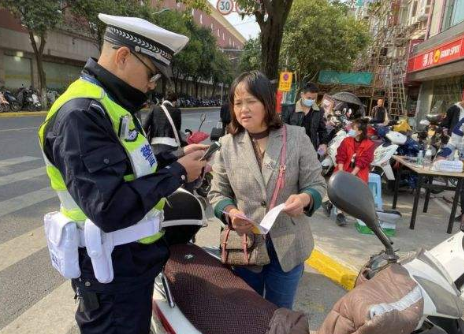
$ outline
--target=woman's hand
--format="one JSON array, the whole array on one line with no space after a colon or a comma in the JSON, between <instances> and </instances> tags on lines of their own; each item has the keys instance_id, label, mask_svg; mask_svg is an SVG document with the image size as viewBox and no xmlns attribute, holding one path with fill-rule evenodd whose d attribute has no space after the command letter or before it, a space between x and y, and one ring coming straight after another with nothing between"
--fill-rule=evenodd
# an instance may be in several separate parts
<instances>
[{"instance_id":1,"label":"woman's hand","mask_svg":"<svg viewBox=\"0 0 464 334\"><path fill-rule=\"evenodd\" d=\"M236 230L239 235L252 232L253 226L254 225L245 220L238 217L236 216L239 215L245 216L245 214L241 211L237 209L231 209L229 212L230 221L232 226L234 230Z\"/></svg>"},{"instance_id":2,"label":"woman's hand","mask_svg":"<svg viewBox=\"0 0 464 334\"><path fill-rule=\"evenodd\" d=\"M310 195L305 193L301 193L303 194L295 195L291 195L287 200L284 207L283 212L285 212L291 217L296 217L302 215L304 212L304 208L308 206L310 204L312 199Z\"/></svg>"}]
</instances>

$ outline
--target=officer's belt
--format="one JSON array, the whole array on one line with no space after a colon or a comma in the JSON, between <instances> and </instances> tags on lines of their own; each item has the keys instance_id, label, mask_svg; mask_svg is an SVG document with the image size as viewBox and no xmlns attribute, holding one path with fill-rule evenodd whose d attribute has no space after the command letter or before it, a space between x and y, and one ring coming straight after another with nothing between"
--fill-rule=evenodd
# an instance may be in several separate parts
<instances>
[{"instance_id":1,"label":"officer's belt","mask_svg":"<svg viewBox=\"0 0 464 334\"><path fill-rule=\"evenodd\" d=\"M152 217L144 222L140 222L136 224L123 229L120 229L113 232L106 233L101 231L101 243L108 242L108 241L115 246L126 244L137 241L156 234L161 231L162 213L160 212L157 217ZM79 247L86 247L85 226L87 224L84 224L84 229L79 228Z\"/></svg>"}]
</instances>

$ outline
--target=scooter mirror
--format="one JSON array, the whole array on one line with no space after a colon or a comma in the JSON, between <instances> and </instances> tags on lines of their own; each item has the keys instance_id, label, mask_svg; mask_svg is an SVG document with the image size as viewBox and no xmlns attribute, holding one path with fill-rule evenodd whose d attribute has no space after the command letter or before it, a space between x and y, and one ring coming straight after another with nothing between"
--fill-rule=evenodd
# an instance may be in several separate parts
<instances>
[{"instance_id":1,"label":"scooter mirror","mask_svg":"<svg viewBox=\"0 0 464 334\"><path fill-rule=\"evenodd\" d=\"M334 174L330 179L328 185L328 196L330 200L336 207L350 215L361 220L370 228L374 231L378 226L373 196L368 187L361 179L349 173L340 171Z\"/></svg>"},{"instance_id":2,"label":"scooter mirror","mask_svg":"<svg viewBox=\"0 0 464 334\"><path fill-rule=\"evenodd\" d=\"M201 122L203 123L206 119L206 114L203 113L201 116Z\"/></svg>"},{"instance_id":3,"label":"scooter mirror","mask_svg":"<svg viewBox=\"0 0 464 334\"><path fill-rule=\"evenodd\" d=\"M328 184L328 196L330 200L337 208L362 221L369 227L385 246L389 261L395 261L396 257L392 247L392 242L383 232L378 222L373 196L367 184L357 177L348 172L339 171L330 177Z\"/></svg>"}]
</instances>

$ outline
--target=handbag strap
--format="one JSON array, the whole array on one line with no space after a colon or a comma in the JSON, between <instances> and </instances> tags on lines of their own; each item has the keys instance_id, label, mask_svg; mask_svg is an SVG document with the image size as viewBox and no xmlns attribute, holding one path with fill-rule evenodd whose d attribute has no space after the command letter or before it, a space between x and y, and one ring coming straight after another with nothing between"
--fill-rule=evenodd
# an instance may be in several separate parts
<instances>
[{"instance_id":1,"label":"handbag strap","mask_svg":"<svg viewBox=\"0 0 464 334\"><path fill-rule=\"evenodd\" d=\"M161 107L165 114L171 126L175 136L176 142L179 148L180 146L181 148L181 141L180 141L178 133L173 121L169 112L165 106L163 105L161 105Z\"/></svg>"},{"instance_id":2,"label":"handbag strap","mask_svg":"<svg viewBox=\"0 0 464 334\"><path fill-rule=\"evenodd\" d=\"M284 187L285 183L286 158L287 142L287 129L285 125L284 125L282 129L283 135L283 143L281 151L280 160L279 173L274 191L270 205L270 209L274 208L276 203L279 191Z\"/></svg>"},{"instance_id":3,"label":"handbag strap","mask_svg":"<svg viewBox=\"0 0 464 334\"><path fill-rule=\"evenodd\" d=\"M222 245L221 259L223 263L226 263L228 253L227 253L226 249L227 243L229 236L231 230L228 227L226 230L226 234L224 238L224 242L223 240Z\"/></svg>"}]
</instances>

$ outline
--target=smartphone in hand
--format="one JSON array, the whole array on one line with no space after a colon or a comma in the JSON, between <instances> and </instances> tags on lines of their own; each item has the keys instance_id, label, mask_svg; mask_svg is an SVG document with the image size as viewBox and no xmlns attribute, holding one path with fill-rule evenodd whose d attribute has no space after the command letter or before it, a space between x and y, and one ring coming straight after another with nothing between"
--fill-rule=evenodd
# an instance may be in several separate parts
<instances>
[{"instance_id":1,"label":"smartphone in hand","mask_svg":"<svg viewBox=\"0 0 464 334\"><path fill-rule=\"evenodd\" d=\"M208 149L205 153L201 158L200 161L208 161L212 156L215 152L221 148L221 144L220 143L216 141L211 144Z\"/></svg>"}]
</instances>

